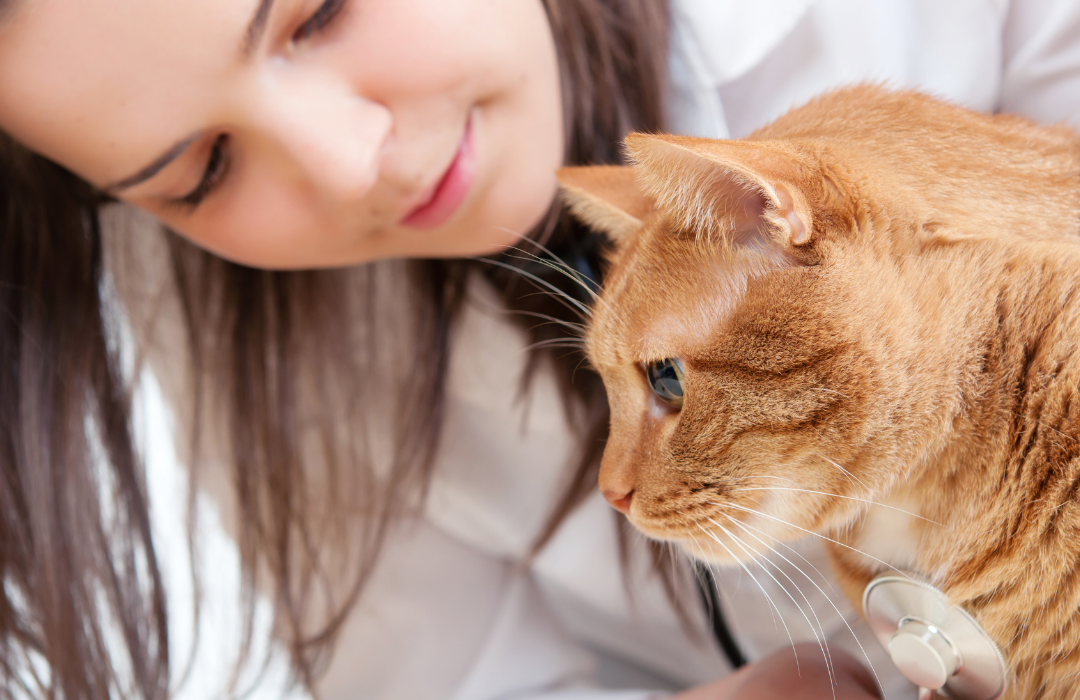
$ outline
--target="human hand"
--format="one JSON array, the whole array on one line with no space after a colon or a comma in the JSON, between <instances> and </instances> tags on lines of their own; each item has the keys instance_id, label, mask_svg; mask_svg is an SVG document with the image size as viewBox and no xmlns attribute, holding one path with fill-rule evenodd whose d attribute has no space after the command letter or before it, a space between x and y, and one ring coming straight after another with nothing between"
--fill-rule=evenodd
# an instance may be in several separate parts
<instances>
[{"instance_id":1,"label":"human hand","mask_svg":"<svg viewBox=\"0 0 1080 700\"><path fill-rule=\"evenodd\" d=\"M832 684L827 664L818 645L811 643L795 645L795 650L785 649L745 667L739 671L714 683L695 688L675 696L671 700L830 700L880 700L873 676L853 656L841 650L830 650L833 667Z\"/></svg>"}]
</instances>

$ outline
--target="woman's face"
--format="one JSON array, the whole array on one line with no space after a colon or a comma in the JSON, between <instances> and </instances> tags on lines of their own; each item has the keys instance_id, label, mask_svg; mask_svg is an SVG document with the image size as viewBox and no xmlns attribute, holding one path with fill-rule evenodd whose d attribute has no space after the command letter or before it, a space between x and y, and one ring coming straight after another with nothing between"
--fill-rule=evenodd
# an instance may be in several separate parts
<instances>
[{"instance_id":1,"label":"woman's face","mask_svg":"<svg viewBox=\"0 0 1080 700\"><path fill-rule=\"evenodd\" d=\"M16 0L16 9L0 27L0 129L105 190L152 213L196 243L233 261L271 269L337 266L390 257L451 257L491 252L521 236L541 218L555 194L554 174L564 152L557 55L541 0L29 0Z\"/></svg>"}]
</instances>

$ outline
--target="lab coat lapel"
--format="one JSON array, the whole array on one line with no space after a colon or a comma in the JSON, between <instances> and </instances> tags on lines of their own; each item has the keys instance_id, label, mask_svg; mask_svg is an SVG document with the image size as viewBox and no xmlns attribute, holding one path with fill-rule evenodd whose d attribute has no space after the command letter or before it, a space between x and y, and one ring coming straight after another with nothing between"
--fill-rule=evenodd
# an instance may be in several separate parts
<instances>
[{"instance_id":1,"label":"lab coat lapel","mask_svg":"<svg viewBox=\"0 0 1080 700\"><path fill-rule=\"evenodd\" d=\"M675 0L672 5L672 11L681 15L687 27L694 33L704 65L717 88L742 76L751 70L790 33L815 0Z\"/></svg>"}]
</instances>

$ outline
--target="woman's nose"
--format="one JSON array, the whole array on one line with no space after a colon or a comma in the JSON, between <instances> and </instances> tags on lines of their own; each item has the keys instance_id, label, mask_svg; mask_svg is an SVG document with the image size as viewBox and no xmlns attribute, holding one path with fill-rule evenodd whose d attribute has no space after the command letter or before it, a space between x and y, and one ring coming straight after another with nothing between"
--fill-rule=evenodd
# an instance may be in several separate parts
<instances>
[{"instance_id":1,"label":"woman's nose","mask_svg":"<svg viewBox=\"0 0 1080 700\"><path fill-rule=\"evenodd\" d=\"M392 115L385 106L356 94L345 80L337 81L330 76L297 75L272 98L267 126L273 140L280 145L289 164L321 197L344 201L355 201L365 196L378 180L382 152L392 129Z\"/></svg>"}]
</instances>

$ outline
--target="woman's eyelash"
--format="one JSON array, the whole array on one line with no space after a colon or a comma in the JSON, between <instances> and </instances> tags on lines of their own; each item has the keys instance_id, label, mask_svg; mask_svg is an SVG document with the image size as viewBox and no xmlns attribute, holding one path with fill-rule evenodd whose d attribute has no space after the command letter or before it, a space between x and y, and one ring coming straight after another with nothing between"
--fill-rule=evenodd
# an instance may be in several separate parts
<instances>
[{"instance_id":1,"label":"woman's eyelash","mask_svg":"<svg viewBox=\"0 0 1080 700\"><path fill-rule=\"evenodd\" d=\"M227 150L228 136L223 134L216 138L212 147L202 178L195 188L188 194L173 201L174 204L191 213L221 184L229 168L229 155Z\"/></svg>"},{"instance_id":2,"label":"woman's eyelash","mask_svg":"<svg viewBox=\"0 0 1080 700\"><path fill-rule=\"evenodd\" d=\"M302 41L323 30L338 16L346 4L346 0L325 0L310 18L297 29L292 38L293 41Z\"/></svg>"},{"instance_id":3,"label":"woman's eyelash","mask_svg":"<svg viewBox=\"0 0 1080 700\"><path fill-rule=\"evenodd\" d=\"M228 139L227 135L220 135L214 143L200 183L188 194L171 202L177 206L191 213L219 186L225 177L229 168L229 156L227 148ZM302 41L325 29L339 16L348 0L325 0L312 15L297 29L292 38L293 41Z\"/></svg>"}]
</instances>

